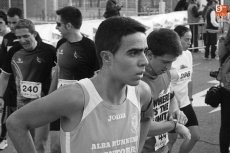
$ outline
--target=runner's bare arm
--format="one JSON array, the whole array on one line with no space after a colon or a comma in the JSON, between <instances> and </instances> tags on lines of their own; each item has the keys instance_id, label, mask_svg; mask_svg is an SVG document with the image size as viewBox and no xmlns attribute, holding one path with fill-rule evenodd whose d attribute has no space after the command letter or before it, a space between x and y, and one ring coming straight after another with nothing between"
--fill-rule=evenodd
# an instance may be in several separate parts
<instances>
[{"instance_id":1,"label":"runner's bare arm","mask_svg":"<svg viewBox=\"0 0 230 153\"><path fill-rule=\"evenodd\" d=\"M140 153L144 145L144 143L146 139L147 133L148 135L149 128L151 121L152 116L153 118L153 112L151 96L151 92L150 88L145 82L141 81L140 82L138 90L140 94L141 109L141 124L139 146L139 151Z\"/></svg>"},{"instance_id":2,"label":"runner's bare arm","mask_svg":"<svg viewBox=\"0 0 230 153\"><path fill-rule=\"evenodd\" d=\"M188 84L188 94L190 102L192 103L192 102L193 98L192 100L193 88L193 84L191 80Z\"/></svg>"},{"instance_id":3,"label":"runner's bare arm","mask_svg":"<svg viewBox=\"0 0 230 153\"><path fill-rule=\"evenodd\" d=\"M170 102L169 113L173 114L172 113L179 110L178 102L177 101L174 95L173 98L170 99Z\"/></svg>"},{"instance_id":4,"label":"runner's bare arm","mask_svg":"<svg viewBox=\"0 0 230 153\"><path fill-rule=\"evenodd\" d=\"M53 69L52 80L50 86L49 93L50 93L56 90L57 89L58 79L58 68L56 65Z\"/></svg>"},{"instance_id":5,"label":"runner's bare arm","mask_svg":"<svg viewBox=\"0 0 230 153\"><path fill-rule=\"evenodd\" d=\"M184 111L180 111L177 100L176 101L175 95L170 101L169 116L169 120L176 119L178 120L178 122L184 125L186 124L188 120L186 116L183 112Z\"/></svg>"},{"instance_id":6,"label":"runner's bare arm","mask_svg":"<svg viewBox=\"0 0 230 153\"><path fill-rule=\"evenodd\" d=\"M10 75L11 74L5 73L3 70L0 74L0 96L3 98L0 98L0 109L3 108L4 104L3 97L8 84L9 79Z\"/></svg>"},{"instance_id":7,"label":"runner's bare arm","mask_svg":"<svg viewBox=\"0 0 230 153\"><path fill-rule=\"evenodd\" d=\"M26 105L18 110L8 118L6 123L9 135L16 149L20 153L36 153L34 145L32 139L31 135L29 133L29 129L33 129L46 124L55 120L61 117L63 119L69 120L68 125L64 125L69 127L76 126L76 122L72 123L72 121L82 115L82 111L84 106L84 97L83 92L79 84L63 87L44 97L36 100Z\"/></svg>"},{"instance_id":8,"label":"runner's bare arm","mask_svg":"<svg viewBox=\"0 0 230 153\"><path fill-rule=\"evenodd\" d=\"M7 87L10 75L11 74L5 73L3 70L0 74L0 96L3 96Z\"/></svg>"},{"instance_id":9,"label":"runner's bare arm","mask_svg":"<svg viewBox=\"0 0 230 153\"><path fill-rule=\"evenodd\" d=\"M170 131L174 130L175 126L175 123L172 121L163 121L159 122L151 121L150 130L149 128L148 136L154 137L155 136L163 134Z\"/></svg>"}]
</instances>

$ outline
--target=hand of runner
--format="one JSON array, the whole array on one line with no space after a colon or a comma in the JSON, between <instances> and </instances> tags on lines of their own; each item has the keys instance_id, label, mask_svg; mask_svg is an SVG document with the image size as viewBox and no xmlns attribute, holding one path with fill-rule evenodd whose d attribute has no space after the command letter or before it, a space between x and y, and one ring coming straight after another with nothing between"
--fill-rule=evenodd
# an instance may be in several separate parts
<instances>
[{"instance_id":1,"label":"hand of runner","mask_svg":"<svg viewBox=\"0 0 230 153\"><path fill-rule=\"evenodd\" d=\"M186 116L182 111L178 110L176 111L172 114L173 118L178 120L178 123L185 125L186 124L188 120Z\"/></svg>"},{"instance_id":2,"label":"hand of runner","mask_svg":"<svg viewBox=\"0 0 230 153\"><path fill-rule=\"evenodd\" d=\"M191 139L191 134L188 128L183 125L184 124L177 123L175 131L177 132L175 133L177 133L183 138L189 140Z\"/></svg>"}]
</instances>

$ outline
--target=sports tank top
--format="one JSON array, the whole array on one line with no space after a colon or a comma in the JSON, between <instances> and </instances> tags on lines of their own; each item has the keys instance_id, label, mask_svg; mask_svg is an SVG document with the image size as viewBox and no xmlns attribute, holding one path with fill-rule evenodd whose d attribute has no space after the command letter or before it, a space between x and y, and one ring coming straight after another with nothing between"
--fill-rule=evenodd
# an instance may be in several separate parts
<instances>
[{"instance_id":1,"label":"sports tank top","mask_svg":"<svg viewBox=\"0 0 230 153\"><path fill-rule=\"evenodd\" d=\"M61 148L62 153L111 153L115 152L132 153L137 153L138 151L140 131L140 112L141 112L139 99L136 93L136 88L132 86L127 86L127 93L125 101L120 105L111 105L107 103L101 98L93 84L88 78L80 80L78 83L81 85L85 96L85 105L82 118L79 124L72 131L68 132L63 131L63 129L60 130Z\"/></svg>"},{"instance_id":2,"label":"sports tank top","mask_svg":"<svg viewBox=\"0 0 230 153\"><path fill-rule=\"evenodd\" d=\"M145 73L143 78L142 80L146 82L149 86L151 88L153 104L153 110L154 116L153 121L157 122L166 121L168 117L169 108L171 100L171 90L170 86L171 76L168 71L158 76L157 78L153 79L151 75L147 72ZM158 153L162 152L169 141L168 137L168 133L162 133L162 134L151 137L146 138L144 146L142 150L142 153Z\"/></svg>"}]
</instances>

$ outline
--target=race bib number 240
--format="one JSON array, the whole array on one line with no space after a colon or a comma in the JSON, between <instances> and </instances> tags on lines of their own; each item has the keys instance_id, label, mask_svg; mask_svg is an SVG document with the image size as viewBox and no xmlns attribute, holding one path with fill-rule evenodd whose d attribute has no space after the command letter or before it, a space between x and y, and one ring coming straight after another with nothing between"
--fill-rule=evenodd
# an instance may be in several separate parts
<instances>
[{"instance_id":1,"label":"race bib number 240","mask_svg":"<svg viewBox=\"0 0 230 153\"><path fill-rule=\"evenodd\" d=\"M41 83L37 82L25 81L20 81L20 92L23 97L28 98L34 99L42 97L41 96L41 87L42 87Z\"/></svg>"}]
</instances>

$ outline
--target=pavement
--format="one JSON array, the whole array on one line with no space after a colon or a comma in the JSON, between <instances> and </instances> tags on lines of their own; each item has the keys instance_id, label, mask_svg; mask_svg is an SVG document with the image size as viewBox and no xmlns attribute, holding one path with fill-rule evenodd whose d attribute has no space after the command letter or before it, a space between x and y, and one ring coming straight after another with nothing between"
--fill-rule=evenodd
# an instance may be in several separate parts
<instances>
[{"instance_id":1,"label":"pavement","mask_svg":"<svg viewBox=\"0 0 230 153\"><path fill-rule=\"evenodd\" d=\"M191 152L192 153L219 153L219 143L218 136L219 138L220 118L220 108L213 108L209 106L208 106L204 103L204 99L207 89L214 85L218 84L219 83L209 76L209 72L215 70L217 70L219 65L218 60L212 59L214 60L204 60L203 57L203 52L199 52L197 53L193 53L193 60L194 58L193 66L194 70L193 77L193 90L194 88L193 94L194 92L193 97L194 101L193 103L194 109L198 118L199 123L200 135L200 139L196 144ZM1 151L0 152L1 153L16 153L16 152L11 142L9 140L9 145L5 150ZM173 151L173 153L177 153L180 145L182 143L182 139L179 138L174 146Z\"/></svg>"}]
</instances>

